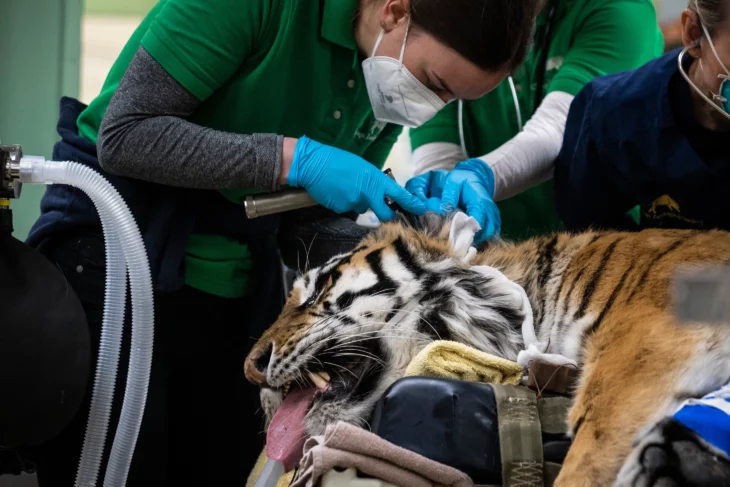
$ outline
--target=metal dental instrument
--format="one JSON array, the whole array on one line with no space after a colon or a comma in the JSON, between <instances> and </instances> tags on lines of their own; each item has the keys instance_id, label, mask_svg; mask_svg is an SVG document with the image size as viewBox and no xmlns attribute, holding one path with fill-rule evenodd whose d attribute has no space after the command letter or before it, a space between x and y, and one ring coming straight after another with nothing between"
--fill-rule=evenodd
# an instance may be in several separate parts
<instances>
[{"instance_id":1,"label":"metal dental instrument","mask_svg":"<svg viewBox=\"0 0 730 487\"><path fill-rule=\"evenodd\" d=\"M247 196L244 203L246 214L248 219L253 219L269 215L282 213L294 210L316 206L319 204L303 189L287 189L279 192ZM395 179L390 169L386 169L383 173L395 181ZM385 201L390 207L393 203L392 200L386 196Z\"/></svg>"}]
</instances>

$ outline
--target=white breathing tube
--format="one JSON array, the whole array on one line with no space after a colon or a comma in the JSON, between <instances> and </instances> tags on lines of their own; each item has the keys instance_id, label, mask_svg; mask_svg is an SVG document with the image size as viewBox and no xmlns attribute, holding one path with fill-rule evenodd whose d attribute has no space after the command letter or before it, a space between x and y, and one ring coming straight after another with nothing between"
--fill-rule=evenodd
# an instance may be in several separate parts
<instances>
[{"instance_id":1,"label":"white breathing tube","mask_svg":"<svg viewBox=\"0 0 730 487\"><path fill-rule=\"evenodd\" d=\"M730 115L726 112L705 94L692 80L684 68L684 63L683 61L684 57L688 51L697 46L691 45L684 48L680 53L678 57L678 67L679 71L691 88L708 103L713 108L722 114L727 118L730 119Z\"/></svg>"},{"instance_id":2,"label":"white breathing tube","mask_svg":"<svg viewBox=\"0 0 730 487\"><path fill-rule=\"evenodd\" d=\"M468 152L466 147L464 130L463 109L463 100L459 99L458 102L458 127L460 139L461 148L465 157L468 157Z\"/></svg>"},{"instance_id":3,"label":"white breathing tube","mask_svg":"<svg viewBox=\"0 0 730 487\"><path fill-rule=\"evenodd\" d=\"M107 433L117 373L123 329L126 301L127 271L131 286L132 308L132 330L130 359L122 410L107 467L103 485L107 487L123 487L126 482L145 407L151 368L154 320L152 280L146 250L132 213L117 191L105 178L89 167L73 162L46 161L43 157L29 157L22 158L20 165L20 180L24 183L49 184L66 184L82 190L89 196L99 213L103 228L106 251L106 285L101 339L88 423L75 485L83 487L96 486Z\"/></svg>"},{"instance_id":4,"label":"white breathing tube","mask_svg":"<svg viewBox=\"0 0 730 487\"><path fill-rule=\"evenodd\" d=\"M508 75L508 81L511 91L515 108L518 128L518 132L523 132L523 124L520 105L513 77ZM465 156L468 157L468 152L466 147L464 130L463 109L463 100L459 99L458 102L458 128L461 148Z\"/></svg>"},{"instance_id":5,"label":"white breathing tube","mask_svg":"<svg viewBox=\"0 0 730 487\"><path fill-rule=\"evenodd\" d=\"M516 89L512 75L508 76L508 77L508 82L510 86L514 104L515 105L516 115L518 127L518 132L523 132L523 124L520 105Z\"/></svg>"}]
</instances>

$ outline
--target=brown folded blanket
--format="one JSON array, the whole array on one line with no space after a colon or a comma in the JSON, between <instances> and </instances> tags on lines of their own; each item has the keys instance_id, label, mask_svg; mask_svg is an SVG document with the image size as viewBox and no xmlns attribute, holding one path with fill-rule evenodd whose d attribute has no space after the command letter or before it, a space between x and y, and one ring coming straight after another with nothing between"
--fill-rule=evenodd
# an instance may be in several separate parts
<instances>
[{"instance_id":1,"label":"brown folded blanket","mask_svg":"<svg viewBox=\"0 0 730 487\"><path fill-rule=\"evenodd\" d=\"M313 437L306 442L304 448L304 457L300 463L299 474L292 487L313 487L326 472L334 468L355 468L361 473L399 486L416 487L446 486L461 487L472 487L473 483L467 475L453 468L433 461L411 451L398 447L363 429L340 422L327 428L324 437Z\"/></svg>"}]
</instances>

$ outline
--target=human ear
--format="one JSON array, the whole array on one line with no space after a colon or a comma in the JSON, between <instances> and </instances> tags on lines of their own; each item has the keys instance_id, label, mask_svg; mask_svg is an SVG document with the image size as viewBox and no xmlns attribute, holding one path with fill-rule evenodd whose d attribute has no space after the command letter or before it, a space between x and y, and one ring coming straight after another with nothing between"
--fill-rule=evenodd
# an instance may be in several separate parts
<instances>
[{"instance_id":1,"label":"human ear","mask_svg":"<svg viewBox=\"0 0 730 487\"><path fill-rule=\"evenodd\" d=\"M692 47L689 52L694 58L699 58L701 53L701 40L703 36L703 30L697 13L691 9L685 9L681 15L682 33L682 40L685 47Z\"/></svg>"},{"instance_id":2,"label":"human ear","mask_svg":"<svg viewBox=\"0 0 730 487\"><path fill-rule=\"evenodd\" d=\"M393 30L402 22L407 19L410 14L410 0L386 0L383 5L380 18L381 26L387 33Z\"/></svg>"}]
</instances>

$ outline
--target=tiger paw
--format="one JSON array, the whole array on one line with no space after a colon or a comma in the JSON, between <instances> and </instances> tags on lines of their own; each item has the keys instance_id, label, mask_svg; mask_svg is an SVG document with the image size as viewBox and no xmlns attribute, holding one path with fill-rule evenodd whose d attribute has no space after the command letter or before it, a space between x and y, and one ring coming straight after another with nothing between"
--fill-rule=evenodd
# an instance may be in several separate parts
<instances>
[{"instance_id":1,"label":"tiger paw","mask_svg":"<svg viewBox=\"0 0 730 487\"><path fill-rule=\"evenodd\" d=\"M621 470L614 486L648 487L653 486L671 487L678 486L702 486L717 487L730 485L730 460L724 453L707 442L694 431L673 418L665 418L640 438Z\"/></svg>"}]
</instances>

